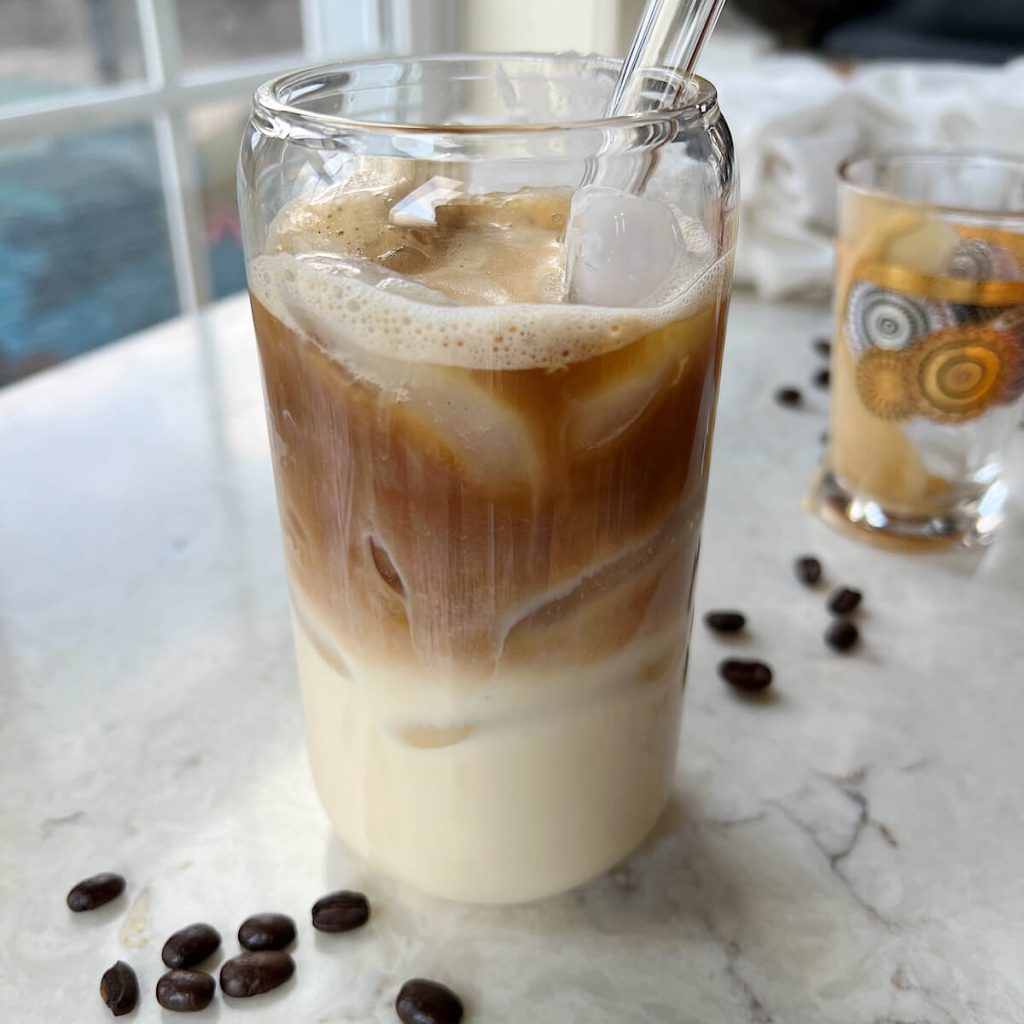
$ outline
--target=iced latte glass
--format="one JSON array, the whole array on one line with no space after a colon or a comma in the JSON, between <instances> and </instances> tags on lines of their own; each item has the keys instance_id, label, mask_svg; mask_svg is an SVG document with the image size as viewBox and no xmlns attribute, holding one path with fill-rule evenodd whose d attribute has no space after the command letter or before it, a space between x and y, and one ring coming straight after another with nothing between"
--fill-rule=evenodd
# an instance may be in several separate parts
<instances>
[{"instance_id":1,"label":"iced latte glass","mask_svg":"<svg viewBox=\"0 0 1024 1024\"><path fill-rule=\"evenodd\" d=\"M442 897L485 902L515 902L561 891L610 867L643 840L665 804L673 775L735 229L734 173L730 138L710 83L651 70L642 112L624 119L601 119L618 70L614 61L562 55L372 61L298 71L261 87L242 148L240 190L249 281L262 371L314 780L339 836L375 866Z\"/></svg>"},{"instance_id":2,"label":"iced latte glass","mask_svg":"<svg viewBox=\"0 0 1024 1024\"><path fill-rule=\"evenodd\" d=\"M852 159L840 169L831 431L826 463L812 490L811 503L827 521L860 538L890 547L918 548L990 542L1001 519L1007 490L1001 479L1003 449L1020 415L1024 384L1024 161L994 156L908 152Z\"/></svg>"}]
</instances>

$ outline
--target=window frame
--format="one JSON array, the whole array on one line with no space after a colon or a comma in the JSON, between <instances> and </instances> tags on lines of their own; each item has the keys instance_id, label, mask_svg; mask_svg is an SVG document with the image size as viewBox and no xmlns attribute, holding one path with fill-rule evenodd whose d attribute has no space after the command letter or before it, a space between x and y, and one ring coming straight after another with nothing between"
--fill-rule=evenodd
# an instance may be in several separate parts
<instances>
[{"instance_id":1,"label":"window frame","mask_svg":"<svg viewBox=\"0 0 1024 1024\"><path fill-rule=\"evenodd\" d=\"M183 64L175 0L135 0L146 71L141 81L86 90L62 97L0 107L0 148L130 122L147 122L153 126L172 259L181 313L193 313L212 298L209 262L205 244L196 155L188 130L188 114L196 108L227 99L248 100L261 82L292 67L351 56L387 52L432 52L457 48L459 0L299 0L304 44L301 49L258 60L241 61L188 72Z\"/></svg>"}]
</instances>

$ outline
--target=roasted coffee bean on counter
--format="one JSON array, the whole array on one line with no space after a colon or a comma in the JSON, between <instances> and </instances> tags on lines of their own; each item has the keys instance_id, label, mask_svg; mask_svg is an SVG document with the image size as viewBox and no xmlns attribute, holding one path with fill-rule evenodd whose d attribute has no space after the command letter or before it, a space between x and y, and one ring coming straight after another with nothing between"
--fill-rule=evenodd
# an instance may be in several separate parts
<instances>
[{"instance_id":1,"label":"roasted coffee bean on counter","mask_svg":"<svg viewBox=\"0 0 1024 1024\"><path fill-rule=\"evenodd\" d=\"M131 1012L137 1006L139 995L139 987L135 972L127 963L119 960L102 975L99 988L101 999L115 1017L122 1016Z\"/></svg>"},{"instance_id":2,"label":"roasted coffee bean on counter","mask_svg":"<svg viewBox=\"0 0 1024 1024\"><path fill-rule=\"evenodd\" d=\"M454 992L440 983L424 979L411 979L402 986L395 1003L397 1015L404 1024L458 1024L462 1019L464 1011L462 1002Z\"/></svg>"},{"instance_id":3,"label":"roasted coffee bean on counter","mask_svg":"<svg viewBox=\"0 0 1024 1024\"><path fill-rule=\"evenodd\" d=\"M824 337L820 337L813 340L812 344L815 351L820 355L824 357L830 356L832 347L830 340Z\"/></svg>"},{"instance_id":4,"label":"roasted coffee bean on counter","mask_svg":"<svg viewBox=\"0 0 1024 1024\"><path fill-rule=\"evenodd\" d=\"M744 692L757 692L763 690L771 685L773 677L772 670L766 663L757 660L737 659L726 659L721 662L718 667L719 674L724 681Z\"/></svg>"},{"instance_id":5,"label":"roasted coffee bean on counter","mask_svg":"<svg viewBox=\"0 0 1024 1024\"><path fill-rule=\"evenodd\" d=\"M246 998L262 994L277 988L289 979L294 973L295 963L290 955L281 951L262 950L243 953L228 960L221 966L220 977L221 988L225 995L237 998Z\"/></svg>"},{"instance_id":6,"label":"roasted coffee bean on counter","mask_svg":"<svg viewBox=\"0 0 1024 1024\"><path fill-rule=\"evenodd\" d=\"M156 997L160 1006L173 1012L198 1012L208 1007L214 997L216 984L212 975L203 971L188 969L175 969L167 972L158 980L156 988Z\"/></svg>"},{"instance_id":7,"label":"roasted coffee bean on counter","mask_svg":"<svg viewBox=\"0 0 1024 1024\"><path fill-rule=\"evenodd\" d=\"M858 608L862 600L862 592L846 587L840 587L830 595L827 606L829 611L837 615L849 615Z\"/></svg>"},{"instance_id":8,"label":"roasted coffee bean on counter","mask_svg":"<svg viewBox=\"0 0 1024 1024\"><path fill-rule=\"evenodd\" d=\"M837 619L830 624L824 635L825 641L829 646L838 651L847 651L857 644L859 637L859 632L855 624L845 619Z\"/></svg>"},{"instance_id":9,"label":"roasted coffee bean on counter","mask_svg":"<svg viewBox=\"0 0 1024 1024\"><path fill-rule=\"evenodd\" d=\"M75 912L88 911L105 905L123 893L126 887L126 880L120 875L108 872L95 875L78 882L69 892L66 899L68 907Z\"/></svg>"},{"instance_id":10,"label":"roasted coffee bean on counter","mask_svg":"<svg viewBox=\"0 0 1024 1024\"><path fill-rule=\"evenodd\" d=\"M248 917L239 928L237 937L240 944L245 948L252 951L273 950L281 950L292 943L296 936L296 928L293 919L283 913L260 913Z\"/></svg>"},{"instance_id":11,"label":"roasted coffee bean on counter","mask_svg":"<svg viewBox=\"0 0 1024 1024\"><path fill-rule=\"evenodd\" d=\"M712 630L719 633L735 633L740 631L745 627L746 621L745 617L742 613L735 611L709 611L704 618L705 624Z\"/></svg>"},{"instance_id":12,"label":"roasted coffee bean on counter","mask_svg":"<svg viewBox=\"0 0 1024 1024\"><path fill-rule=\"evenodd\" d=\"M783 387L776 390L774 398L778 404L789 407L794 407L802 404L802 394L799 389L792 387Z\"/></svg>"},{"instance_id":13,"label":"roasted coffee bean on counter","mask_svg":"<svg viewBox=\"0 0 1024 1024\"><path fill-rule=\"evenodd\" d=\"M824 389L830 387L830 372L829 368L825 367L817 370L812 379L815 386Z\"/></svg>"},{"instance_id":14,"label":"roasted coffee bean on counter","mask_svg":"<svg viewBox=\"0 0 1024 1024\"><path fill-rule=\"evenodd\" d=\"M312 924L318 930L332 933L349 931L365 925L370 915L370 906L365 895L355 891L342 890L327 895L316 901L312 908Z\"/></svg>"},{"instance_id":15,"label":"roasted coffee bean on counter","mask_svg":"<svg viewBox=\"0 0 1024 1024\"><path fill-rule=\"evenodd\" d=\"M794 562L794 569L798 580L807 586L814 586L822 579L822 563L814 556L801 556Z\"/></svg>"},{"instance_id":16,"label":"roasted coffee bean on counter","mask_svg":"<svg viewBox=\"0 0 1024 1024\"><path fill-rule=\"evenodd\" d=\"M211 925L203 923L196 923L180 929L170 936L163 947L161 956L165 965L170 968L190 968L200 963L212 954L220 945L221 936Z\"/></svg>"}]
</instances>

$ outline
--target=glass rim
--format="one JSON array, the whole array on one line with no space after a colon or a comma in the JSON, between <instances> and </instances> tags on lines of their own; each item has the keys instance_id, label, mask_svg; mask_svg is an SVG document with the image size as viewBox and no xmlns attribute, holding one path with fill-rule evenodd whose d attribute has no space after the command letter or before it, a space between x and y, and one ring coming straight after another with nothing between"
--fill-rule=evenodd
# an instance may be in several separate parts
<instances>
[{"instance_id":1,"label":"glass rim","mask_svg":"<svg viewBox=\"0 0 1024 1024\"><path fill-rule=\"evenodd\" d=\"M255 89L252 104L252 115L261 115L273 125L278 124L331 134L338 131L385 134L448 135L465 138L547 134L612 129L630 130L680 120L693 121L707 116L718 108L718 95L714 84L699 75L688 75L667 67L644 68L645 72L663 77L664 82L680 82L679 97L663 108L618 116L531 123L493 123L474 124L380 121L316 112L303 107L293 94L315 78L330 73L336 76L373 67L453 63L457 61L506 61L528 63L557 60L589 65L617 73L622 61L616 58L575 53L510 52L454 52L437 54L389 57L378 56L356 60L333 61L292 70L268 80Z\"/></svg>"},{"instance_id":2,"label":"glass rim","mask_svg":"<svg viewBox=\"0 0 1024 1024\"><path fill-rule=\"evenodd\" d=\"M843 188L862 196L894 200L905 206L925 208L938 213L964 218L984 218L988 220L1001 220L1018 221L1024 218L1024 203L1017 209L980 209L975 207L938 203L902 196L896 191L877 185L859 183L851 179L851 174L857 166L879 166L887 162L904 164L935 162L961 166L987 164L1002 165L1019 170L1024 181L1024 158L1010 153L988 150L939 150L933 149L911 150L890 149L874 153L859 152L843 159L837 167L837 178Z\"/></svg>"}]
</instances>

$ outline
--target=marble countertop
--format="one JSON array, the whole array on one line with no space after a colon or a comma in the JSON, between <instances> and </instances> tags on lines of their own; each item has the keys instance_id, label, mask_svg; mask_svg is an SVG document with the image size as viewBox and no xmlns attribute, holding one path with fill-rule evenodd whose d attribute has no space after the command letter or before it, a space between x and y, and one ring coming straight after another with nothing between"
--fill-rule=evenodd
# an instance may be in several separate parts
<instances>
[{"instance_id":1,"label":"marble countertop","mask_svg":"<svg viewBox=\"0 0 1024 1024\"><path fill-rule=\"evenodd\" d=\"M867 550L829 532L798 509L818 452L827 398L809 386L806 409L782 410L770 396L780 383L806 384L817 364L809 339L829 326L821 307L766 305L739 295L731 319L697 607L742 607L752 622L745 650L765 656L776 668L777 698L764 704L737 700L714 676L727 645L696 626L676 798L650 841L626 865L563 898L507 910L461 907L425 898L368 873L332 836L308 777L256 360L245 301L231 299L198 320L176 321L0 393L0 1004L4 1021L87 1024L111 1019L96 994L100 973L118 957L135 965L144 992L135 1022L174 1021L152 998L165 936L184 923L206 919L221 929L229 952L240 920L258 909L288 911L300 922L296 977L280 991L242 1005L218 1000L195 1021L394 1022L393 998L402 980L419 974L450 983L467 1001L467 1024L977 1024L1024 1022L1024 747L1023 510L1015 505L997 543L985 553L904 556ZM794 583L791 560L805 551L820 555L830 582L860 586L866 592L862 648L850 657L824 647L824 597ZM324 891L363 887L376 907L368 929L341 937L313 933L307 909ZM130 880L127 894L100 912L72 916L63 897L79 877L117 869ZM1024 431L1013 439L1010 478L1024 478Z\"/></svg>"}]
</instances>

